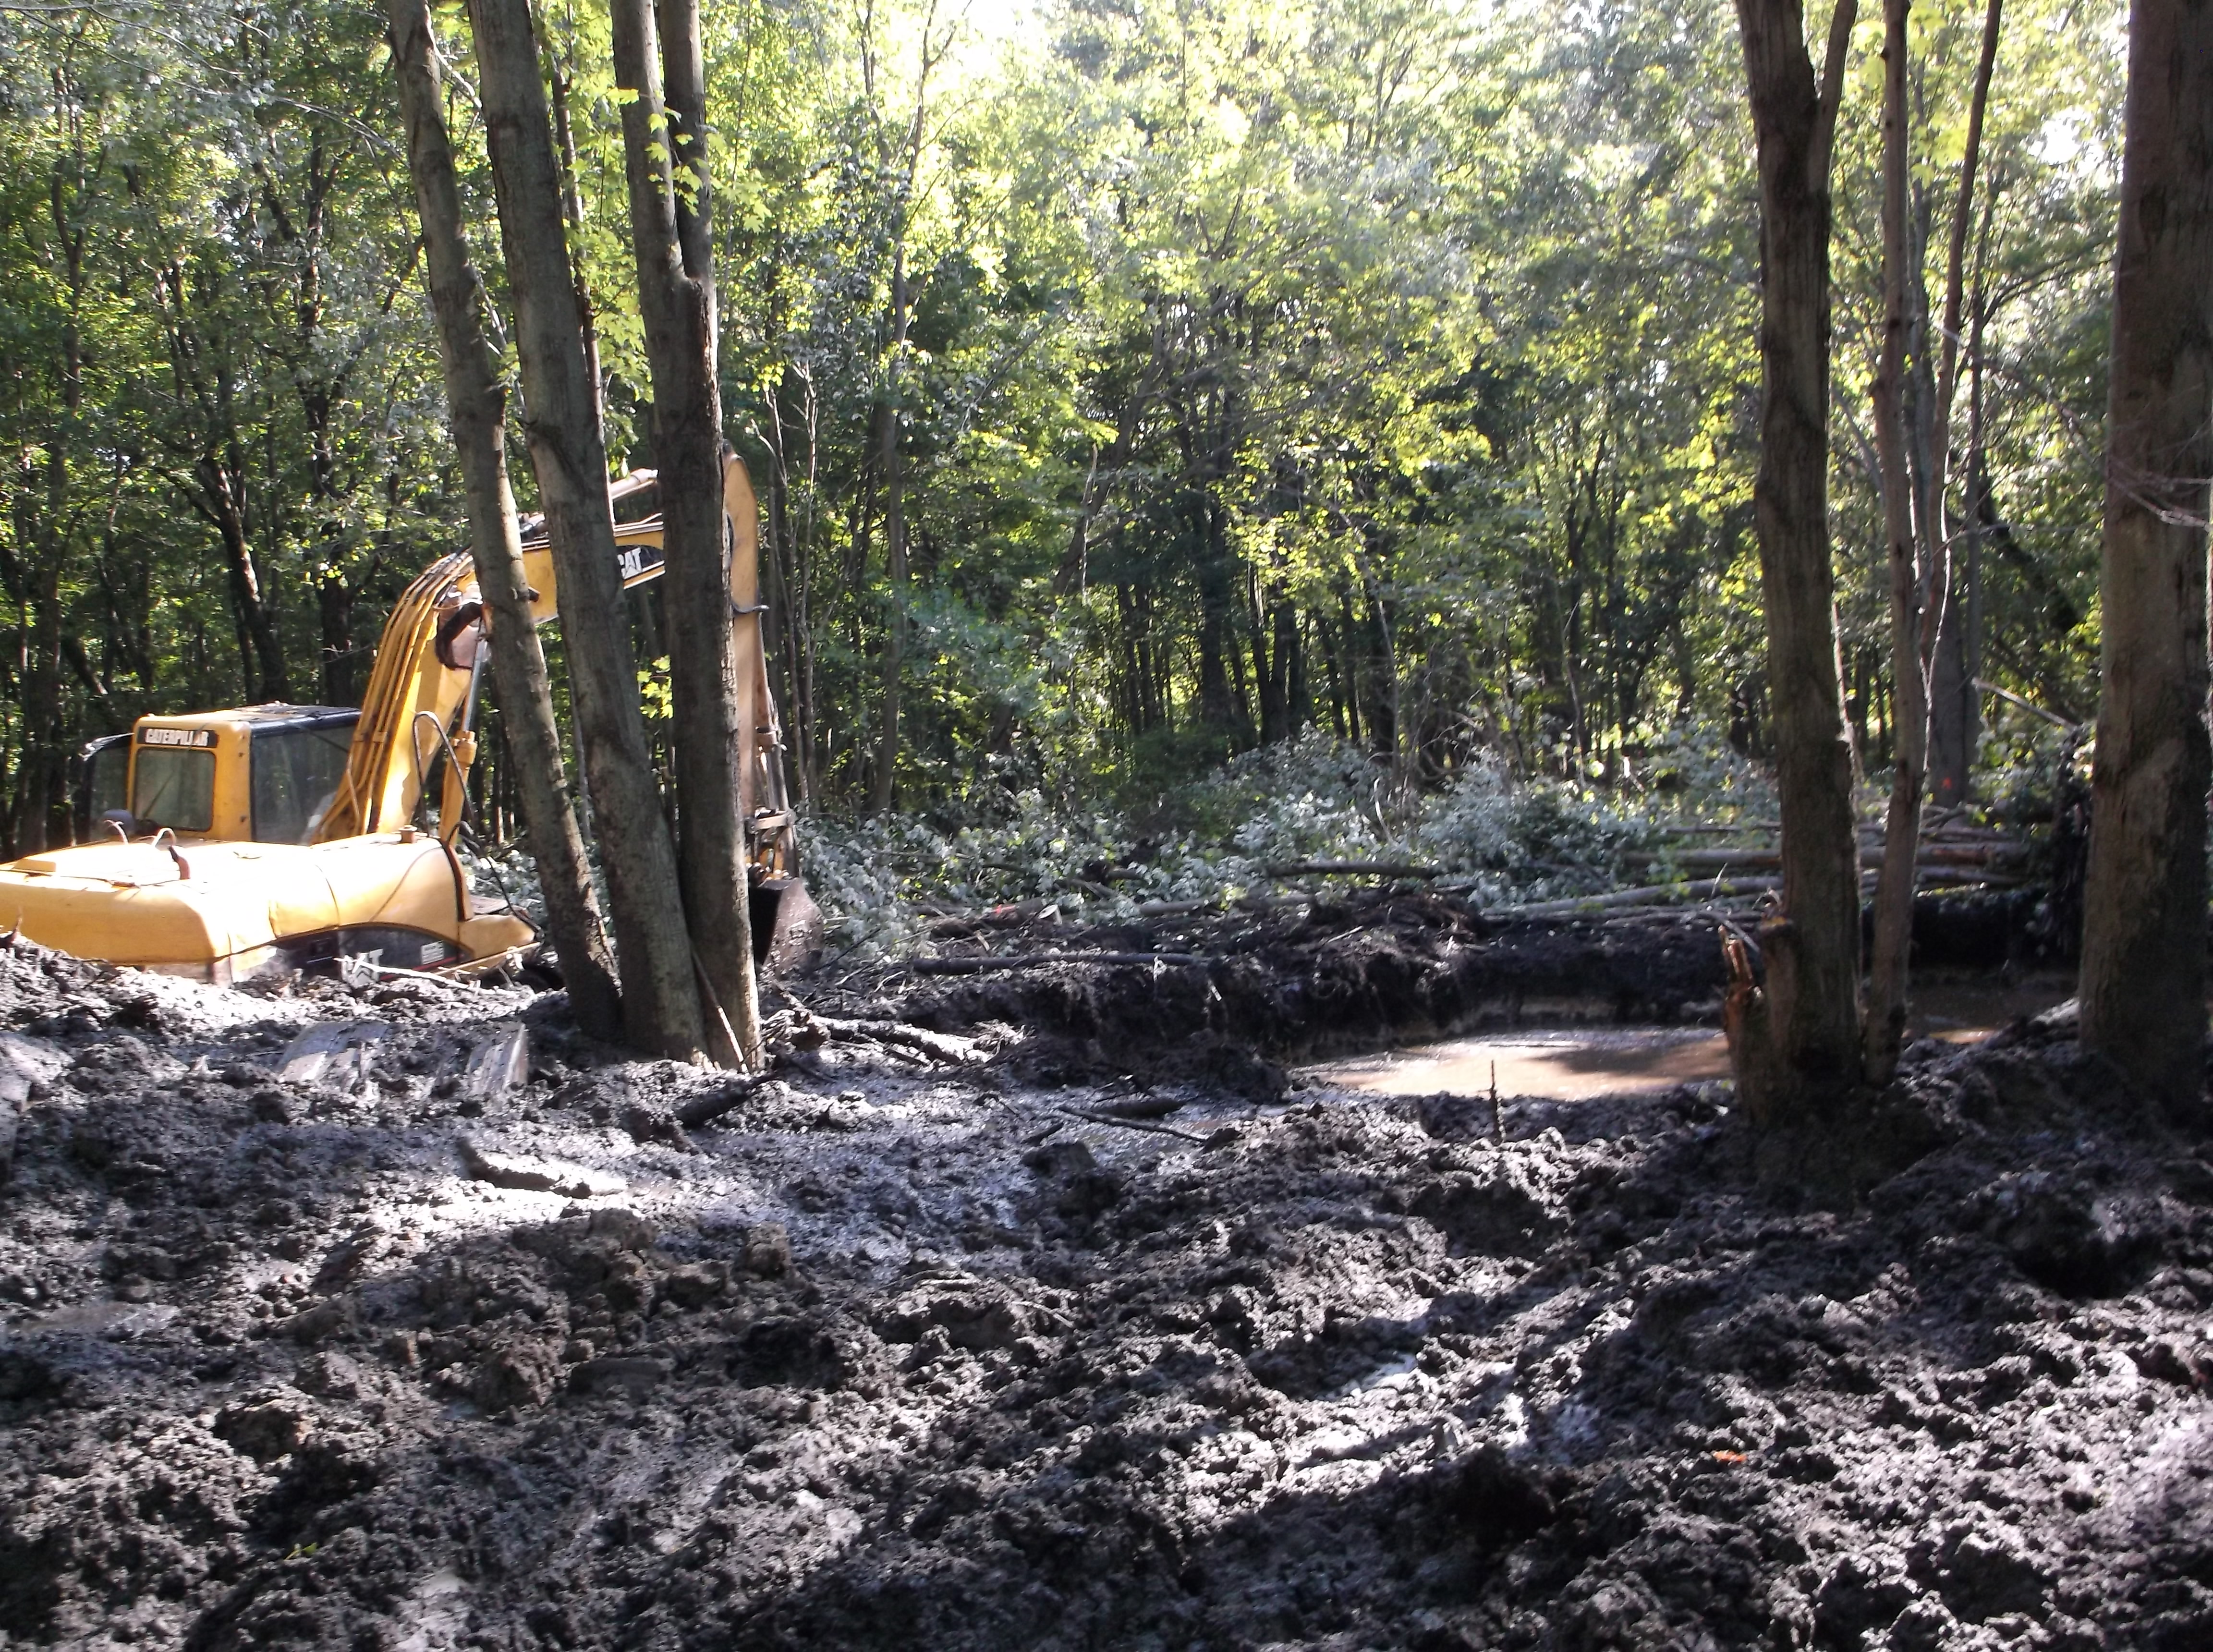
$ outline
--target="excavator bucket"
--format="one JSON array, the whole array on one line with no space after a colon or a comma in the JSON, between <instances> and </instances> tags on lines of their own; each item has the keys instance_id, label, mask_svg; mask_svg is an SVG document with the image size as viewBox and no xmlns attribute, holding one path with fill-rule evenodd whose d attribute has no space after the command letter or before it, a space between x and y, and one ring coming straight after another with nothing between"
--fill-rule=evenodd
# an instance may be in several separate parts
<instances>
[{"instance_id":1,"label":"excavator bucket","mask_svg":"<svg viewBox=\"0 0 2213 1652\"><path fill-rule=\"evenodd\" d=\"M785 975L805 966L820 942L824 917L802 879L793 878L755 885L751 893L751 931L756 968L767 974Z\"/></svg>"}]
</instances>

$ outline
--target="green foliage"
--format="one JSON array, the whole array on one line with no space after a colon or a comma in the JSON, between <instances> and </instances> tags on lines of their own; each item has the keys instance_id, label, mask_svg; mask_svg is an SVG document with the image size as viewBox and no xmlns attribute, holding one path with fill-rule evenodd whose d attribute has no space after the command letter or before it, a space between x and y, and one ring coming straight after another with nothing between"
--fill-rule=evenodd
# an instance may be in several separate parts
<instances>
[{"instance_id":1,"label":"green foliage","mask_svg":"<svg viewBox=\"0 0 2213 1652\"><path fill-rule=\"evenodd\" d=\"M1750 771L1769 717L1751 516L1758 259L1734 19L1722 1L1056 0L1003 42L917 0L855 8L743 0L705 14L724 405L762 494L773 677L794 773L844 908L1026 893L1090 903L1247 887L1271 858L1399 852L1527 894L1596 875L1685 796L1758 812ZM53 809L67 750L152 708L356 696L390 597L460 527L409 191L375 9L189 3L158 33L101 11L0 11L0 425L13 461L0 475L0 737L11 842ZM2007 12L1973 253L1978 368L1962 392L1987 448L1981 674L2075 716L2090 705L2106 271L2119 119L2119 12L2023 0ZM617 463L651 462L617 102L604 11L560 0L539 9ZM1855 432L1875 308L1872 19L1863 20L1839 146L1836 515L1846 659L1868 765L1887 760L1875 497ZM1960 2L1915 9L1918 186L1933 229L1948 210L1980 9ZM461 9L438 10L476 250L499 302L503 282ZM885 642L903 631L896 797L916 819L852 826L881 759ZM1065 854L1127 868L1107 898L1040 882ZM909 571L888 566L887 452L896 454ZM957 850L958 876L934 898L901 867ZM491 740L490 825L506 820Z\"/></svg>"}]
</instances>

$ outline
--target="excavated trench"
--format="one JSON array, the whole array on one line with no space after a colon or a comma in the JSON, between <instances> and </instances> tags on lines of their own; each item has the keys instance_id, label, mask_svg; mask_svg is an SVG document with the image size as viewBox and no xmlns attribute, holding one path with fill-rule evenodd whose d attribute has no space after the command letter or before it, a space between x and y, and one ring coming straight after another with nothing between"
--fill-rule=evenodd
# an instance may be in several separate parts
<instances>
[{"instance_id":1,"label":"excavated trench","mask_svg":"<svg viewBox=\"0 0 2213 1652\"><path fill-rule=\"evenodd\" d=\"M1717 1030L1723 981L1717 918L1705 912L1648 912L1542 922L1490 921L1451 898L1399 895L1308 909L1295 918L1198 917L1173 927L1066 929L1015 917L942 927L955 946L911 972L893 967L822 1002L943 1030L1019 1028L1030 1068L1049 1077L1164 1081L1192 1070L1265 1088L1276 1081L1247 1072L1252 1056L1294 1068L1312 1082L1379 1094L1490 1092L1512 1094L1570 1100L1727 1078L1728 1063ZM2036 897L2015 893L1923 896L1916 909L1915 1004L1908 1036L1958 1044L1976 1041L2071 996L2072 973L2041 930ZM1003 972L998 966L1027 957L1054 961ZM1113 964L1076 963L1085 951L1113 957Z\"/></svg>"},{"instance_id":2,"label":"excavated trench","mask_svg":"<svg viewBox=\"0 0 2213 1652\"><path fill-rule=\"evenodd\" d=\"M1881 1109L1890 1163L1836 1210L1761 1190L1725 1086L1704 1081L1599 1096L1364 1094L1295 1064L1555 1017L1692 1033L1719 983L1710 935L1691 924L1501 926L1405 901L1295 924L1119 938L1204 960L802 984L767 1083L621 1058L576 1036L559 997L415 982L255 998L21 951L0 954L0 1092L10 1168L0 1208L0 1646L450 1648L2161 1648L2213 1644L2213 1443L2205 1432L2213 1279L2213 1147L2149 1118L2053 1017L2017 1021L1972 1049L1923 1039ZM996 951L1107 947L1106 937L1001 933Z\"/></svg>"}]
</instances>

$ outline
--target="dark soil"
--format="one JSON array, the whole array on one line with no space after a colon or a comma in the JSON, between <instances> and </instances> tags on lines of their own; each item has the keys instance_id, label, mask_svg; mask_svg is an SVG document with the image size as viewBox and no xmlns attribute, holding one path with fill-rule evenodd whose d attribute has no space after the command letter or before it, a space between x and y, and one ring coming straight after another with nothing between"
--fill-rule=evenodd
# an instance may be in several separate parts
<instances>
[{"instance_id":1,"label":"dark soil","mask_svg":"<svg viewBox=\"0 0 2213 1652\"><path fill-rule=\"evenodd\" d=\"M1468 1097L1382 1103L1286 1084L1278 1060L1563 995L1623 1012L1699 1003L1712 940L1690 930L1641 958L1614 928L1467 933L1414 916L1332 936L1270 937L1259 961L1109 977L1093 968L904 984L825 1006L855 1025L903 1012L950 1035L915 1044L784 1017L795 1049L775 1081L742 1094L710 1073L613 1060L568 1032L560 998L419 983L263 999L20 952L0 954L0 1131L15 1110L11 1180L0 1197L0 1646L254 1648L2194 1648L2213 1645L2213 1442L2205 1430L2213 1277L2213 1161L2155 1129L2053 1017L1966 1054L1925 1045L1888 1105L1926 1147L1848 1211L1808 1210L1754 1189L1725 1086L1582 1103L1488 1104ZM313 1082L274 1078L277 1056L307 1025L374 1020L389 1030ZM454 1075L499 1020L530 1027L528 1079L482 1100Z\"/></svg>"}]
</instances>

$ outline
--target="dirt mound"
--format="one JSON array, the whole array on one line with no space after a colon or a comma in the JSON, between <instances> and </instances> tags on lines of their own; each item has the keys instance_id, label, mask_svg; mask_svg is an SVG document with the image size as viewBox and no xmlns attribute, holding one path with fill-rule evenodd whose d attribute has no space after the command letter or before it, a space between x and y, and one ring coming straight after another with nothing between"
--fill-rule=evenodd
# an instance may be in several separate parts
<instances>
[{"instance_id":1,"label":"dirt mound","mask_svg":"<svg viewBox=\"0 0 2213 1652\"><path fill-rule=\"evenodd\" d=\"M1585 1104L1507 1102L1499 1143L1453 1097L1383 1104L1309 1091L1281 1104L1179 1085L1031 1084L1010 1067L837 1039L752 1089L687 1068L613 1061L565 1033L555 1001L454 990L266 1001L191 988L159 1031L125 1021L147 978L0 955L22 1113L0 1239L0 1644L539 1647L2198 1647L2213 1637L2213 1448L2204 1431L2213 1283L2213 1162L2135 1122L2054 1021L1967 1055L1922 1049L1893 1105L1917 1113L1931 1149L1848 1212L1791 1210L1753 1190L1722 1087ZM533 1035L521 1082L480 1094L461 1081L490 1023L513 1020ZM303 1033L346 1023L314 1080L280 1076Z\"/></svg>"}]
</instances>

